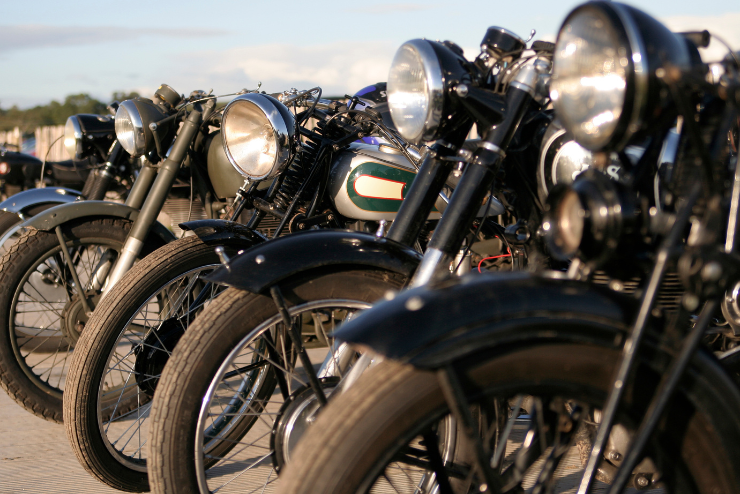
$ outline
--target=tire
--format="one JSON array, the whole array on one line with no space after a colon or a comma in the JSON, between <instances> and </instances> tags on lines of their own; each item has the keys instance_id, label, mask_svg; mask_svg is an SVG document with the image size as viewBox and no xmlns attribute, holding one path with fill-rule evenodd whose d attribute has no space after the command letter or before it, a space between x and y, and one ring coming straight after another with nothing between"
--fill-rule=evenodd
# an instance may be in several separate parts
<instances>
[{"instance_id":1,"label":"tire","mask_svg":"<svg viewBox=\"0 0 740 494\"><path fill-rule=\"evenodd\" d=\"M389 483L393 482L397 492L411 492L427 470L393 461L407 444L415 444L413 439L449 414L436 373L417 369L395 362L386 361L367 373L343 395L332 400L297 447L296 460L289 465L281 479L281 492L285 494L338 494L376 492L391 492ZM600 408L611 383L612 370L619 354L617 350L572 343L568 344L535 344L496 356L464 369L467 399L481 406L496 395L507 397L519 393L541 396L565 396ZM739 492L731 455L721 448L721 434L708 426L707 418L684 393L667 406L670 411L649 446L649 455L662 470L666 488L661 492L682 493ZM655 386L655 372L644 382L640 382L625 394L624 411L617 421L632 430L644 414L648 400L630 401L636 396L640 396L646 381ZM552 492L574 492L581 475L576 469L583 467L577 452L571 449L573 463L564 466ZM409 480L404 487L395 467L402 468ZM479 483L453 492L479 492ZM698 390L700 383L688 383L688 395ZM640 370L644 378L649 373L643 365ZM538 472L540 467L535 466L530 469Z\"/></svg>"},{"instance_id":2,"label":"tire","mask_svg":"<svg viewBox=\"0 0 740 494\"><path fill-rule=\"evenodd\" d=\"M57 422L62 422L62 395L68 362L80 327L69 328L61 321L66 317L71 320L78 316L84 321L84 312L76 313L71 312L76 292L72 285L68 270L63 274L58 268L66 265L55 233L28 229L0 260L0 286L5 287L0 293L0 384L13 399L27 410L42 418ZM98 260L107 249L120 252L131 225L129 220L104 218L73 221L62 225L62 232L78 261L80 282L87 284ZM157 238L145 244L142 256L162 244ZM51 360L51 368L37 367Z\"/></svg>"},{"instance_id":3,"label":"tire","mask_svg":"<svg viewBox=\"0 0 740 494\"><path fill-rule=\"evenodd\" d=\"M190 288L176 311L186 310L203 285L198 279L220 265L213 246L205 243L196 236L190 236L165 245L137 264L106 296L96 309L75 349L64 395L64 422L70 443L78 459L87 471L99 480L120 490L140 492L149 490L143 444L147 433L151 390L158 375L143 376L136 368L137 356L136 349L146 347L146 336L161 326L162 312L171 313L174 308L166 301L178 300L183 293L182 286ZM226 246L227 255L235 255L239 248ZM206 303L219 294L221 289L213 289ZM119 383L135 383L131 386L112 385L112 378ZM166 351L155 356L166 362ZM140 381L147 387L145 391L138 385ZM115 406L115 412L110 412L110 406ZM113 445L125 444L124 449ZM106 399L112 395L117 400Z\"/></svg>"},{"instance_id":4,"label":"tire","mask_svg":"<svg viewBox=\"0 0 740 494\"><path fill-rule=\"evenodd\" d=\"M8 230L24 221L18 214L6 211L0 211L0 237L2 237ZM59 204L48 203L34 206L24 213L25 218L29 218L45 210L58 205ZM9 245L0 245L0 256L4 255L12 244L20 235L20 233L16 233L8 241Z\"/></svg>"},{"instance_id":5,"label":"tire","mask_svg":"<svg viewBox=\"0 0 740 494\"><path fill-rule=\"evenodd\" d=\"M275 438L276 422L290 416L291 407L297 405L317 408L316 397L296 381L301 376L303 384L307 381L286 335L273 300L267 296L229 289L206 309L180 341L163 373L152 407L148 443L150 484L155 493L176 493L207 492L226 482L231 482L230 487L245 492L260 491L265 486L274 482L281 462L271 451L276 450L287 452L293 443ZM280 287L294 321L300 328L313 365L323 361L327 345L334 344L330 338L321 339L320 334L327 335L334 324L369 306L391 289L398 290L404 281L400 276L383 272L363 270L325 272L321 275L311 274L283 283ZM284 399L280 379L286 384L288 399ZM337 382L326 380L323 384L328 391ZM248 469L250 474L239 476Z\"/></svg>"}]
</instances>

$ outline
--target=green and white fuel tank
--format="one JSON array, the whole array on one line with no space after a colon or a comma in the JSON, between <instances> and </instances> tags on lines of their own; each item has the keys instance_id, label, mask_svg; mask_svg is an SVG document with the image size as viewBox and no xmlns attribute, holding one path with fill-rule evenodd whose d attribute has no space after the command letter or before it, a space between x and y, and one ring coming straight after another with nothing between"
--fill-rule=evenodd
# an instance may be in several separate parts
<instances>
[{"instance_id":1,"label":"green and white fuel tank","mask_svg":"<svg viewBox=\"0 0 740 494\"><path fill-rule=\"evenodd\" d=\"M342 152L332 166L329 184L329 192L339 213L346 217L360 220L373 221L384 220L391 221L395 218L400 206L416 175L416 169L399 151L389 145L382 144L376 145L355 142ZM436 205L428 219L440 219L445 204L442 198L438 198ZM494 200L488 216L501 214L504 208L498 201ZM445 187L447 194L451 196L451 188Z\"/></svg>"}]
</instances>

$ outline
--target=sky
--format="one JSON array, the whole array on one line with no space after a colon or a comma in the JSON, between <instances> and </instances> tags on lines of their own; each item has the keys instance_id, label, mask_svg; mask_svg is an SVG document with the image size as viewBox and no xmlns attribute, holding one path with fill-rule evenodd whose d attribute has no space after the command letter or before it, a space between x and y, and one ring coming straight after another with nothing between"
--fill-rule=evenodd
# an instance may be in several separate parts
<instances>
[{"instance_id":1,"label":"sky","mask_svg":"<svg viewBox=\"0 0 740 494\"><path fill-rule=\"evenodd\" d=\"M405 41L416 38L451 40L462 46L470 59L478 53L480 41L489 26L502 26L527 39L532 28L538 32L534 39L554 40L563 18L579 3L569 0L503 0L404 3L379 1L365 3L329 0L303 1L202 1L182 0L177 2L128 0L124 2L33 0L22 2L4 2L0 25L0 109L15 105L24 108L59 100L70 94L86 93L107 102L114 91L136 91L148 97L163 82L186 94L197 88L225 95L244 88L253 89L261 82L263 91L274 92L292 88L322 87L325 95L345 95L387 78L388 67L397 48ZM736 50L740 50L740 3L736 0L658 0L633 4L677 30L708 29L724 37ZM714 45L705 56L721 58L724 49Z\"/></svg>"}]
</instances>

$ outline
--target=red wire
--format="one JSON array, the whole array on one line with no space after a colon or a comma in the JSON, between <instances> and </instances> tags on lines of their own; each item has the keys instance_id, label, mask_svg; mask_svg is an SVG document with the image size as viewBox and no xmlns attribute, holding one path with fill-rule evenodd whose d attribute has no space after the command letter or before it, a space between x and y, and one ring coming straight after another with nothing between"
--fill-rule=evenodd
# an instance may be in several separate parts
<instances>
[{"instance_id":1,"label":"red wire","mask_svg":"<svg viewBox=\"0 0 740 494\"><path fill-rule=\"evenodd\" d=\"M494 259L506 257L511 257L511 252L507 245L507 250L509 253L507 254L488 257L481 259L481 260L478 265L478 269L479 273L482 273L481 268L483 262L490 259ZM495 237L498 238L498 236Z\"/></svg>"}]
</instances>

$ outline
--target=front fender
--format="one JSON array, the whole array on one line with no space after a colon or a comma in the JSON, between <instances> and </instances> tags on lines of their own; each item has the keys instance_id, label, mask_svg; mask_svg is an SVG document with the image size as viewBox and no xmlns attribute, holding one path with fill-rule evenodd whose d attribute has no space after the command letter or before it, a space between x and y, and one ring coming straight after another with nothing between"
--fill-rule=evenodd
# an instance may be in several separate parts
<instances>
[{"instance_id":1,"label":"front fender","mask_svg":"<svg viewBox=\"0 0 740 494\"><path fill-rule=\"evenodd\" d=\"M403 292L390 301L382 302L341 327L335 334L338 339L372 348L376 352L390 358L404 361L420 367L435 368L498 345L532 338L531 328L536 327L538 322L545 321L550 329L563 325L585 342L614 338L614 327L626 329L633 323L638 301L632 297L582 282L542 277L523 272L514 273L474 274L449 280L435 287L423 287Z\"/></svg>"},{"instance_id":2,"label":"front fender","mask_svg":"<svg viewBox=\"0 0 740 494\"><path fill-rule=\"evenodd\" d=\"M0 210L18 214L22 219L25 213L32 207L43 204L64 204L73 202L82 197L80 192L72 189L57 187L50 187L46 188L39 188L26 190L13 195L4 201L0 202Z\"/></svg>"},{"instance_id":3,"label":"front fender","mask_svg":"<svg viewBox=\"0 0 740 494\"><path fill-rule=\"evenodd\" d=\"M85 217L110 217L127 219L135 221L140 211L124 204L107 201L99 201L87 200L73 203L59 205L39 213L22 224L22 227L31 227L44 231L49 231L66 222ZM176 240L174 234L158 221L152 225L151 232L159 237L165 242Z\"/></svg>"},{"instance_id":4,"label":"front fender","mask_svg":"<svg viewBox=\"0 0 740 494\"><path fill-rule=\"evenodd\" d=\"M208 276L207 280L256 293L260 293L279 282L300 273L319 268L344 265L365 266L391 271L410 277L420 262L421 254L410 248L386 238L378 238L370 234L346 230L320 230L297 233L278 238L252 248L232 260L227 268L220 268Z\"/></svg>"},{"instance_id":5,"label":"front fender","mask_svg":"<svg viewBox=\"0 0 740 494\"><path fill-rule=\"evenodd\" d=\"M185 231L191 231L203 241L207 244L220 245L231 245L245 250L268 240L264 236L240 223L232 221L215 219L205 219L182 223L178 226Z\"/></svg>"}]
</instances>

